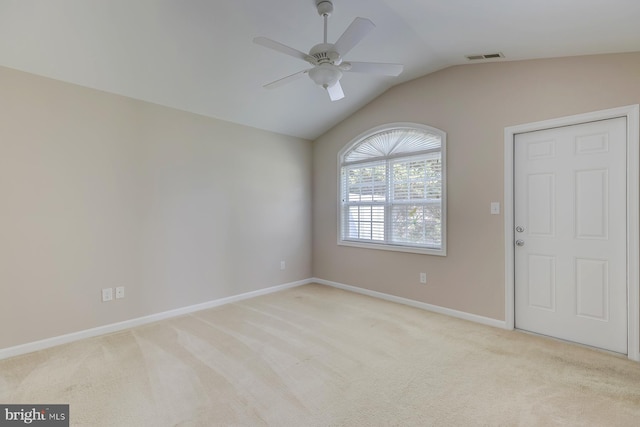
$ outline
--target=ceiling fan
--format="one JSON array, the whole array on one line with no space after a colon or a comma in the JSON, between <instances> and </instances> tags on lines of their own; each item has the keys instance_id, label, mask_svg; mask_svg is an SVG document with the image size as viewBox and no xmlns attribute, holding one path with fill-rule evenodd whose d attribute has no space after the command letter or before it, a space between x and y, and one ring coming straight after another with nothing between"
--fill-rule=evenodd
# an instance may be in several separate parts
<instances>
[{"instance_id":1,"label":"ceiling fan","mask_svg":"<svg viewBox=\"0 0 640 427\"><path fill-rule=\"evenodd\" d=\"M306 74L318 85L326 89L332 102L341 99L345 96L340 83L343 72L353 72L392 76L397 76L403 71L403 65L399 64L363 62L344 62L344 56L364 38L376 26L369 19L357 17L333 45L327 42L327 30L328 18L333 11L333 5L331 1L325 0L316 0L317 13L324 18L324 42L312 47L308 54L264 37L257 37L253 39L254 43L303 60L312 65L313 67L264 85L265 88L275 88L295 80Z\"/></svg>"}]
</instances>

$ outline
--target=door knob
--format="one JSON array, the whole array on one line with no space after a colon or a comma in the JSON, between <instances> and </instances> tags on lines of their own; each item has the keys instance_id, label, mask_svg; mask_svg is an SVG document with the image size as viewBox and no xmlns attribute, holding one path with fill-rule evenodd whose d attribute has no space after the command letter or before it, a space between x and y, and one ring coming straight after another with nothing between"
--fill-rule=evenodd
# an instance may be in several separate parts
<instances>
[{"instance_id":1,"label":"door knob","mask_svg":"<svg viewBox=\"0 0 640 427\"><path fill-rule=\"evenodd\" d=\"M518 246L524 246L525 242L522 240L516 240L515 244Z\"/></svg>"},{"instance_id":2,"label":"door knob","mask_svg":"<svg viewBox=\"0 0 640 427\"><path fill-rule=\"evenodd\" d=\"M522 232L524 231L524 227L520 226L517 226L516 229L516 231L521 233Z\"/></svg>"}]
</instances>

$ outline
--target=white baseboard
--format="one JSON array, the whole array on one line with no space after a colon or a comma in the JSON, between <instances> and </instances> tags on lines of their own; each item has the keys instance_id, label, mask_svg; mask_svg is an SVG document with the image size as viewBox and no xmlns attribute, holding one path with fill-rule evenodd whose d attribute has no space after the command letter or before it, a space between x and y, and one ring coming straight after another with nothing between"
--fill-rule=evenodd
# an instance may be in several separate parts
<instances>
[{"instance_id":1,"label":"white baseboard","mask_svg":"<svg viewBox=\"0 0 640 427\"><path fill-rule=\"evenodd\" d=\"M24 344L3 349L0 349L0 360L32 352L37 351L83 339L115 332L165 319L179 316L206 309L216 307L227 304L303 285L314 282L310 279L306 279L299 281L293 282L232 296L206 302L163 312L129 320L80 331Z\"/></svg>"},{"instance_id":2,"label":"white baseboard","mask_svg":"<svg viewBox=\"0 0 640 427\"><path fill-rule=\"evenodd\" d=\"M115 332L134 327L215 307L312 283L316 283L337 288L434 312L498 328L509 329L504 321L489 318L392 295L317 278L311 278L232 296L206 302L116 323L28 343L0 350L0 360L84 339Z\"/></svg>"},{"instance_id":3,"label":"white baseboard","mask_svg":"<svg viewBox=\"0 0 640 427\"><path fill-rule=\"evenodd\" d=\"M509 329L505 321L490 318L451 309L422 302L379 292L317 278L313 278L312 282L334 287L349 291L406 305L421 309L438 313L502 329Z\"/></svg>"}]
</instances>

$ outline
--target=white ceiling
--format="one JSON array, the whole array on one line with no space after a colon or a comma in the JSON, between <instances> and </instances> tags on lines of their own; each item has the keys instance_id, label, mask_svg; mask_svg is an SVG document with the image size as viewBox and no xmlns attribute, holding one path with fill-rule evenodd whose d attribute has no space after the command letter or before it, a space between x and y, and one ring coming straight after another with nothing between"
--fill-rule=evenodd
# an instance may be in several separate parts
<instances>
[{"instance_id":1,"label":"white ceiling","mask_svg":"<svg viewBox=\"0 0 640 427\"><path fill-rule=\"evenodd\" d=\"M503 52L508 60L620 52L640 51L640 0L334 0L335 11L329 21L329 42L334 42L356 16L370 18L377 27L346 56L348 60L404 63L404 72L397 78L348 73L341 80L346 98L332 103L325 92L306 77L276 89L263 89L262 85L306 68L307 63L253 44L254 36L265 36L305 52L322 41L323 21L317 14L313 0L0 0L0 65L233 122L308 139L315 138L392 86L453 65L469 63L464 55Z\"/></svg>"}]
</instances>

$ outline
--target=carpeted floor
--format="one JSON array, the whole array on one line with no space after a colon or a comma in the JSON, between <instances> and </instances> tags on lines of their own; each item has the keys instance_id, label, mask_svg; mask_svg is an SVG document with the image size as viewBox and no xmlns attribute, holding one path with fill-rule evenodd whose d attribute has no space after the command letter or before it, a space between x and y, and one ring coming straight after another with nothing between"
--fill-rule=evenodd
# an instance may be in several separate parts
<instances>
[{"instance_id":1,"label":"carpeted floor","mask_svg":"<svg viewBox=\"0 0 640 427\"><path fill-rule=\"evenodd\" d=\"M518 426L640 426L640 365L622 357L527 334L488 327L320 285L309 285L39 352L0 361L0 403L70 403L71 426Z\"/></svg>"}]
</instances>

